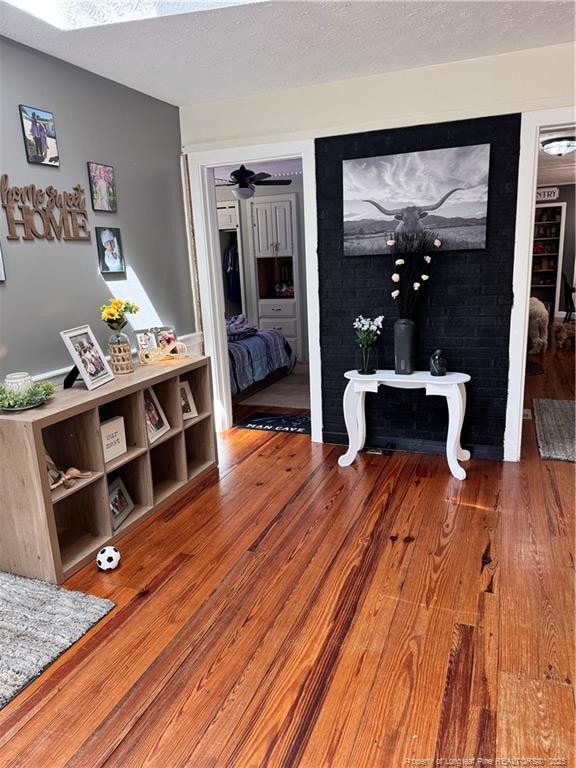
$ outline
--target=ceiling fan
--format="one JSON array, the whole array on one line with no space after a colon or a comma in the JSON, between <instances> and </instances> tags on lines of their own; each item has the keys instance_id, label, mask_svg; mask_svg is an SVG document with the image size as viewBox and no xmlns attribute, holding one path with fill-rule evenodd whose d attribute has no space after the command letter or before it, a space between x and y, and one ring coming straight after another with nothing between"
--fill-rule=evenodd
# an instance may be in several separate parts
<instances>
[{"instance_id":1,"label":"ceiling fan","mask_svg":"<svg viewBox=\"0 0 576 768\"><path fill-rule=\"evenodd\" d=\"M263 172L255 173L242 164L240 168L230 173L229 181L224 183L225 186L232 186L236 188L232 190L234 196L238 199L250 199L254 194L255 186L263 186L268 185L273 186L284 185L288 185L292 183L291 179L272 179L271 174Z\"/></svg>"}]
</instances>

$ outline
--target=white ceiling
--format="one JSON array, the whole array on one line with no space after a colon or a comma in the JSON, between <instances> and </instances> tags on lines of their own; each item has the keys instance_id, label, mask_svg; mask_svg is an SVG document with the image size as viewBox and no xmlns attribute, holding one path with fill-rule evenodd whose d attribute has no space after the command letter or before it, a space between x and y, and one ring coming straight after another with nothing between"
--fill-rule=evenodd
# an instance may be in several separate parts
<instances>
[{"instance_id":1,"label":"white ceiling","mask_svg":"<svg viewBox=\"0 0 576 768\"><path fill-rule=\"evenodd\" d=\"M256 94L283 89L555 44L574 40L574 5L572 0L510 0L434 1L358 0L272 1L189 14L63 32L20 11L0 0L0 31L2 35L178 106ZM374 94L374 98L393 98L393 94Z\"/></svg>"}]
</instances>

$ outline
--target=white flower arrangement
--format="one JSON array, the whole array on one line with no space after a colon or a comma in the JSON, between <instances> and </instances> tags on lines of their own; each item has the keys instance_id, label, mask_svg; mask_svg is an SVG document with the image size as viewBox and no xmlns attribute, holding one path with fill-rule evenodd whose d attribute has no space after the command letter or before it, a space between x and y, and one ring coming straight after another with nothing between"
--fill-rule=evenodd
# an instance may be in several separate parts
<instances>
[{"instance_id":1,"label":"white flower arrangement","mask_svg":"<svg viewBox=\"0 0 576 768\"><path fill-rule=\"evenodd\" d=\"M395 256L394 265L396 270L391 274L391 279L395 286L391 293L392 299L400 301L400 318L413 318L418 299L423 289L423 283L427 282L430 276L425 265L431 264L432 260L431 256L427 253L432 247L439 248L443 244L434 233L424 230L401 234L387 242Z\"/></svg>"},{"instance_id":2,"label":"white flower arrangement","mask_svg":"<svg viewBox=\"0 0 576 768\"><path fill-rule=\"evenodd\" d=\"M356 339L360 347L367 347L375 345L381 332L384 316L381 315L373 319L365 318L361 315L355 319L353 325L355 332Z\"/></svg>"}]
</instances>

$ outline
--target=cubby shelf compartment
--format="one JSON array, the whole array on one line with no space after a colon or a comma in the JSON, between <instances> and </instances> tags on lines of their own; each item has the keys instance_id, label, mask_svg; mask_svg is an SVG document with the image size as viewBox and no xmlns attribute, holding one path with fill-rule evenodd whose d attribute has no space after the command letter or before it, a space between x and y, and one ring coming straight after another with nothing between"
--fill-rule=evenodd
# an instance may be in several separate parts
<instances>
[{"instance_id":1,"label":"cubby shelf compartment","mask_svg":"<svg viewBox=\"0 0 576 768\"><path fill-rule=\"evenodd\" d=\"M68 390L58 390L52 400L38 408L0 416L0 485L2 492L0 507L0 529L2 533L0 552L0 569L28 577L59 583L92 559L101 547L118 539L155 514L177 494L186 491L198 474L217 465L213 428L210 365L208 358L195 356L164 365L139 366L133 373L121 376L89 392L80 382ZM126 424L127 452L105 464L100 429L101 422L122 415ZM143 392L147 387L153 387L172 430L150 446L147 437ZM109 482L121 476L135 506L132 514L114 531L108 493ZM45 449L60 469L74 467L92 472L89 478L78 479L72 488L50 490L45 457ZM200 414L184 432L178 385L181 379L188 381Z\"/></svg>"},{"instance_id":2,"label":"cubby shelf compartment","mask_svg":"<svg viewBox=\"0 0 576 768\"><path fill-rule=\"evenodd\" d=\"M185 431L184 439L185 443L187 478L191 480L198 477L215 464L216 448L212 420L211 416L198 422L190 429Z\"/></svg>"},{"instance_id":3,"label":"cubby shelf compartment","mask_svg":"<svg viewBox=\"0 0 576 768\"><path fill-rule=\"evenodd\" d=\"M206 419L210 418L212 414L208 410L203 412L199 412L198 416L188 420L184 421L184 429L186 430L192 427L198 423Z\"/></svg>"},{"instance_id":4,"label":"cubby shelf compartment","mask_svg":"<svg viewBox=\"0 0 576 768\"><path fill-rule=\"evenodd\" d=\"M77 478L73 486L67 488L63 485L56 488L51 491L51 499L53 504L57 503L68 496L79 491L86 486L102 478L104 473L99 471L100 472L92 472L89 478Z\"/></svg>"},{"instance_id":5,"label":"cubby shelf compartment","mask_svg":"<svg viewBox=\"0 0 576 768\"><path fill-rule=\"evenodd\" d=\"M154 445L150 452L154 504L158 504L181 488L188 479L186 471L183 437L182 432L171 439L159 445Z\"/></svg>"},{"instance_id":6,"label":"cubby shelf compartment","mask_svg":"<svg viewBox=\"0 0 576 768\"><path fill-rule=\"evenodd\" d=\"M122 521L118 527L114 529L114 514L110 511L112 526L115 532L115 536L125 532L129 529L152 509L154 502L152 488L152 482L149 456L147 452L125 464L107 475L108 486L117 478L121 478L134 505L134 509L126 519Z\"/></svg>"},{"instance_id":7,"label":"cubby shelf compartment","mask_svg":"<svg viewBox=\"0 0 576 768\"><path fill-rule=\"evenodd\" d=\"M112 532L110 517L107 513L107 497L104 479L100 479L55 503L53 509L61 560L61 564L64 575L72 572L89 560L95 551L110 539Z\"/></svg>"}]
</instances>

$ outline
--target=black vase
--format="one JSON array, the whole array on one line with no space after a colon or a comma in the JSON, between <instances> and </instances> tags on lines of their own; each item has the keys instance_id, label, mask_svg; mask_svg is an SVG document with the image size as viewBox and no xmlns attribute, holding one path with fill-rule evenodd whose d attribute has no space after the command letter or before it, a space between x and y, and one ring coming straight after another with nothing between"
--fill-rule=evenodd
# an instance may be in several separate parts
<instances>
[{"instance_id":1,"label":"black vase","mask_svg":"<svg viewBox=\"0 0 576 768\"><path fill-rule=\"evenodd\" d=\"M395 367L395 374L408 375L414 373L415 347L415 337L416 327L414 321L407 319L398 319L394 324L394 345Z\"/></svg>"}]
</instances>

